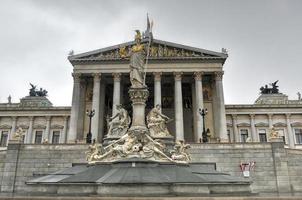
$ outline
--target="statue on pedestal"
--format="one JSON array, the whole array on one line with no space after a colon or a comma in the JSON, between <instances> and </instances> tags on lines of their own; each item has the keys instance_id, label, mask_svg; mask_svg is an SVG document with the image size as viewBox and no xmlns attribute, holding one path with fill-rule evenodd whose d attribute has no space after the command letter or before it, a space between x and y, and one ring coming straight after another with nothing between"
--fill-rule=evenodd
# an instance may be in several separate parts
<instances>
[{"instance_id":1,"label":"statue on pedestal","mask_svg":"<svg viewBox=\"0 0 302 200\"><path fill-rule=\"evenodd\" d=\"M141 43L142 38L139 30L136 30L135 40L136 44L131 48L130 59L130 77L131 87L134 88L141 88L145 87L144 78L145 69L144 69L146 54L145 45Z\"/></svg>"},{"instance_id":2,"label":"statue on pedestal","mask_svg":"<svg viewBox=\"0 0 302 200\"><path fill-rule=\"evenodd\" d=\"M147 116L147 127L149 128L150 134L153 137L165 137L170 136L169 132L167 128L166 124L171 121L171 119L165 115L161 113L160 106L158 103L149 113Z\"/></svg>"},{"instance_id":3,"label":"statue on pedestal","mask_svg":"<svg viewBox=\"0 0 302 200\"><path fill-rule=\"evenodd\" d=\"M278 130L277 132L273 126L270 130L270 139L279 138L280 138L279 135Z\"/></svg>"},{"instance_id":4,"label":"statue on pedestal","mask_svg":"<svg viewBox=\"0 0 302 200\"><path fill-rule=\"evenodd\" d=\"M18 140L16 141L20 142L22 141L24 134L25 136L25 132L20 126L15 133L14 132L12 139L14 140Z\"/></svg>"},{"instance_id":5,"label":"statue on pedestal","mask_svg":"<svg viewBox=\"0 0 302 200\"><path fill-rule=\"evenodd\" d=\"M127 131L131 122L131 119L126 110L120 105L116 105L117 113L113 116L107 121L109 129L108 130L107 137L119 137L125 134Z\"/></svg>"}]
</instances>

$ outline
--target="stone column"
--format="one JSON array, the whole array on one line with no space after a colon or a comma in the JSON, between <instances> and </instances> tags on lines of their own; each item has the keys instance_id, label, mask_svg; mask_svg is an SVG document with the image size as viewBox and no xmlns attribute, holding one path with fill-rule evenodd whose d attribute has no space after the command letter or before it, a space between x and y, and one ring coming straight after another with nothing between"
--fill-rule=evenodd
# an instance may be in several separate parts
<instances>
[{"instance_id":1,"label":"stone column","mask_svg":"<svg viewBox=\"0 0 302 200\"><path fill-rule=\"evenodd\" d=\"M201 141L197 141L200 140L198 139L197 130L197 121L196 117L197 119L198 108L196 106L196 98L193 98L196 96L195 91L195 83L193 82L191 86L192 96L192 107L193 111L192 109L193 119L193 129L194 137L194 141L196 141L199 143Z\"/></svg>"},{"instance_id":2,"label":"stone column","mask_svg":"<svg viewBox=\"0 0 302 200\"><path fill-rule=\"evenodd\" d=\"M258 142L258 139L255 126L255 116L254 114L250 114L250 118L251 130L252 141L254 142Z\"/></svg>"},{"instance_id":3,"label":"stone column","mask_svg":"<svg viewBox=\"0 0 302 200\"><path fill-rule=\"evenodd\" d=\"M52 116L46 116L46 127L43 139L48 139L46 140L50 143L52 142L51 140L52 136L50 134L51 117ZM43 143L43 140L42 141Z\"/></svg>"},{"instance_id":4,"label":"stone column","mask_svg":"<svg viewBox=\"0 0 302 200\"><path fill-rule=\"evenodd\" d=\"M153 73L154 77L154 108L158 103L161 107L161 77L162 73L160 72L155 72Z\"/></svg>"},{"instance_id":5,"label":"stone column","mask_svg":"<svg viewBox=\"0 0 302 200\"><path fill-rule=\"evenodd\" d=\"M226 123L226 116L225 109L224 96L222 79L224 74L221 70L220 72L215 72L215 76L216 102L217 109L216 110L217 113L214 114L218 115L217 117L217 129L219 138L221 142L228 142L227 130Z\"/></svg>"},{"instance_id":6,"label":"stone column","mask_svg":"<svg viewBox=\"0 0 302 200\"><path fill-rule=\"evenodd\" d=\"M288 143L289 148L295 148L294 134L293 136L290 120L290 114L286 114L287 131L288 137L288 141L289 145Z\"/></svg>"},{"instance_id":7,"label":"stone column","mask_svg":"<svg viewBox=\"0 0 302 200\"><path fill-rule=\"evenodd\" d=\"M174 91L175 111L175 124L176 140L184 140L184 132L183 115L183 111L182 92L182 84L181 80L182 72L176 72L174 73L175 79L175 87Z\"/></svg>"},{"instance_id":8,"label":"stone column","mask_svg":"<svg viewBox=\"0 0 302 200\"><path fill-rule=\"evenodd\" d=\"M197 140L196 142L202 141L203 125L202 117L199 112L199 109L204 109L203 98L202 81L202 77L203 73L201 72L194 72L195 86L195 102L196 104L195 108L197 112L195 112L196 118L196 126L197 136Z\"/></svg>"},{"instance_id":9,"label":"stone column","mask_svg":"<svg viewBox=\"0 0 302 200\"><path fill-rule=\"evenodd\" d=\"M232 120L233 132L233 142L239 142L239 136L237 124L237 115L233 114L230 116L232 116Z\"/></svg>"},{"instance_id":10,"label":"stone column","mask_svg":"<svg viewBox=\"0 0 302 200\"><path fill-rule=\"evenodd\" d=\"M16 131L17 117L13 116L12 119L12 126L10 134L9 139L12 139L13 137L13 135Z\"/></svg>"},{"instance_id":11,"label":"stone column","mask_svg":"<svg viewBox=\"0 0 302 200\"><path fill-rule=\"evenodd\" d=\"M77 138L77 126L79 114L80 106L80 74L78 73L73 73L72 75L74 80L73 91L72 104L70 122L70 126L69 133L67 138L67 142L70 143L74 143Z\"/></svg>"},{"instance_id":12,"label":"stone column","mask_svg":"<svg viewBox=\"0 0 302 200\"><path fill-rule=\"evenodd\" d=\"M268 114L268 117L269 129L272 129L273 127L273 121L272 120L273 114Z\"/></svg>"},{"instance_id":13,"label":"stone column","mask_svg":"<svg viewBox=\"0 0 302 200\"><path fill-rule=\"evenodd\" d=\"M29 127L27 133L26 143L29 144L33 143L33 124L34 118L35 117L31 116L29 118Z\"/></svg>"},{"instance_id":14,"label":"stone column","mask_svg":"<svg viewBox=\"0 0 302 200\"><path fill-rule=\"evenodd\" d=\"M98 139L100 143L101 143L105 134L104 131L104 122L105 106L105 83L101 83L101 88L100 90L103 95L100 96L100 105L99 122L98 120L99 124L99 132Z\"/></svg>"},{"instance_id":15,"label":"stone column","mask_svg":"<svg viewBox=\"0 0 302 200\"><path fill-rule=\"evenodd\" d=\"M61 137L60 138L60 143L66 143L67 130L68 126L68 116L65 116L63 117L64 121L64 125Z\"/></svg>"},{"instance_id":16,"label":"stone column","mask_svg":"<svg viewBox=\"0 0 302 200\"><path fill-rule=\"evenodd\" d=\"M92 140L95 139L97 140L95 141L99 141L98 135L99 127L99 120L100 102L100 88L101 74L93 74L94 79L93 90L92 111L93 110L95 111L95 115L92 118L91 130L92 134Z\"/></svg>"},{"instance_id":17,"label":"stone column","mask_svg":"<svg viewBox=\"0 0 302 200\"><path fill-rule=\"evenodd\" d=\"M116 109L116 105L119 105L120 103L120 85L121 77L121 73L115 73L111 74L113 75L114 82L113 91L113 101L112 116L114 116L115 115L117 110Z\"/></svg>"}]
</instances>

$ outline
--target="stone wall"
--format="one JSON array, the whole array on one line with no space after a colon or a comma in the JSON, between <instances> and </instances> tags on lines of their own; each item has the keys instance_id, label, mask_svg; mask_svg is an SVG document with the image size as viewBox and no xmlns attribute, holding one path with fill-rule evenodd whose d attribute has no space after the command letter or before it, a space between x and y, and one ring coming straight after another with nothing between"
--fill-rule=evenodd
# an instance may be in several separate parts
<instances>
[{"instance_id":1,"label":"stone wall","mask_svg":"<svg viewBox=\"0 0 302 200\"><path fill-rule=\"evenodd\" d=\"M4 166L5 162L4 164L6 156L6 151L4 150L0 150L0 183L2 183L3 172Z\"/></svg>"},{"instance_id":2,"label":"stone wall","mask_svg":"<svg viewBox=\"0 0 302 200\"><path fill-rule=\"evenodd\" d=\"M237 176L242 176L240 168L240 163L246 163L254 161L257 163L254 169L251 173L251 180L254 182L251 186L253 192L265 192L274 193L277 191L276 184L276 178L274 170L274 163L272 155L272 148L270 143L265 143L261 144L257 143L249 144L239 144L218 144L196 145L192 145L191 151L191 155L194 161L201 162L215 162L217 166L218 171L226 172L232 175Z\"/></svg>"},{"instance_id":3,"label":"stone wall","mask_svg":"<svg viewBox=\"0 0 302 200\"><path fill-rule=\"evenodd\" d=\"M300 150L287 149L288 159L288 172L292 191L296 193L302 193L302 155L302 151Z\"/></svg>"},{"instance_id":4,"label":"stone wall","mask_svg":"<svg viewBox=\"0 0 302 200\"><path fill-rule=\"evenodd\" d=\"M245 163L255 161L256 163L255 169L251 173L250 178L253 182L251 186L253 192L267 194L273 194L282 193L287 195L294 192L298 194L302 192L302 150L296 150L284 149L283 143L236 143L234 144L192 144L190 150L193 162L215 162L217 166L217 170L228 173L235 176L242 176L239 165ZM30 190L30 186L28 186L24 183L35 176L48 174L55 171L66 168L71 167L73 163L85 163L85 152L88 146L84 144L64 145L29 145L9 144L6 156L3 152L0 152L0 181L1 179L1 165L3 170L3 175L1 189L2 194L14 192L23 193ZM15 164L18 159L18 165ZM18 147L20 149L18 154Z\"/></svg>"},{"instance_id":5,"label":"stone wall","mask_svg":"<svg viewBox=\"0 0 302 200\"><path fill-rule=\"evenodd\" d=\"M31 145L9 144L3 170L3 175L1 187L1 193L9 193L13 192L24 193L28 190L25 182L35 176L42 175L46 175L61 169L67 168L72 166L72 163L81 163L85 162L85 152L87 149L87 145ZM18 147L20 149L18 152ZM16 164L18 159L18 164ZM14 176L16 178L14 181Z\"/></svg>"}]
</instances>

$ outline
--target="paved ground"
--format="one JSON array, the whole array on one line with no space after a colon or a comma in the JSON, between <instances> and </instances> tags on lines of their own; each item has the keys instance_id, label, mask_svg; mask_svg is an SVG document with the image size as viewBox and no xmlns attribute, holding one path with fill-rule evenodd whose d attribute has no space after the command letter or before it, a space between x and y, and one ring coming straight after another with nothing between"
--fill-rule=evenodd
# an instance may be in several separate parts
<instances>
[{"instance_id":1,"label":"paved ground","mask_svg":"<svg viewBox=\"0 0 302 200\"><path fill-rule=\"evenodd\" d=\"M289 197L0 197L0 200L263 200L288 200L286 199L295 200L302 200L302 196L300 197L293 197L287 196Z\"/></svg>"}]
</instances>

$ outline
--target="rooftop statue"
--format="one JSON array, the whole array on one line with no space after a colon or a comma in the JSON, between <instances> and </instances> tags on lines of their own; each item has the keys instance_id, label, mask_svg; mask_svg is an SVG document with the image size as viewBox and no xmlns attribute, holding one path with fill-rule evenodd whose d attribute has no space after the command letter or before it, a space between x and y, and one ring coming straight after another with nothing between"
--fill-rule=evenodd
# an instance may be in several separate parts
<instances>
[{"instance_id":1,"label":"rooftop statue","mask_svg":"<svg viewBox=\"0 0 302 200\"><path fill-rule=\"evenodd\" d=\"M268 87L268 85L265 85L263 88L263 86L260 88L261 94L280 94L279 91L278 87L280 86L277 86L278 80L272 83L269 84L273 87Z\"/></svg>"},{"instance_id":2,"label":"rooftop statue","mask_svg":"<svg viewBox=\"0 0 302 200\"><path fill-rule=\"evenodd\" d=\"M42 88L40 88L40 90L35 89L37 88L37 86L32 84L31 82L30 84L31 88L29 90L29 96L34 97L38 96L41 97L46 97L48 92L48 91Z\"/></svg>"}]
</instances>

